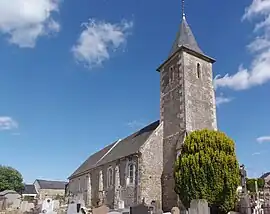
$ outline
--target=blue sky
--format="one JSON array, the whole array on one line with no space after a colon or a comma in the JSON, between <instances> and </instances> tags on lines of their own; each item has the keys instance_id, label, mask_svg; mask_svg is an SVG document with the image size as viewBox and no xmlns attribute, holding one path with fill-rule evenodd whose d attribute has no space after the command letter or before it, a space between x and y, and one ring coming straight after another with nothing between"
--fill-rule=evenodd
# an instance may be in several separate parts
<instances>
[{"instance_id":1,"label":"blue sky","mask_svg":"<svg viewBox=\"0 0 270 214\"><path fill-rule=\"evenodd\" d=\"M159 118L159 75L155 70L167 56L176 34L181 18L181 0L175 0L138 0L134 1L116 0L82 0L78 1L64 0L5 0L0 2L0 83L0 145L1 151L0 164L9 165L19 170L23 175L26 182L33 182L36 178L51 179L66 179L91 153L116 140L124 137L146 124ZM270 0L239 1L190 0L186 1L186 17L202 50L217 61L214 66L216 93L218 105L217 112L219 128L235 140L239 161L247 166L249 176L258 176L263 172L270 171L269 163L270 139L269 113L270 105L269 93L270 89L270 15Z\"/></svg>"}]
</instances>

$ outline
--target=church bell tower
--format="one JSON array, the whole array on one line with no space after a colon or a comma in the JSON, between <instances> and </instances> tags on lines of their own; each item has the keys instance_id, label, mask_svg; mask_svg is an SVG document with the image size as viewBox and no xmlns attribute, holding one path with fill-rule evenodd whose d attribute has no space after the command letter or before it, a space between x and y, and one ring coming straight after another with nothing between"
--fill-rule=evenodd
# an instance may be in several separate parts
<instances>
[{"instance_id":1,"label":"church bell tower","mask_svg":"<svg viewBox=\"0 0 270 214\"><path fill-rule=\"evenodd\" d=\"M213 84L212 64L216 61L206 55L199 47L191 30L187 22L184 10L184 0L182 0L182 19L179 30L167 60L156 70L160 73L160 119L163 124L163 165L162 188L162 203L163 211L169 211L172 207L177 205L177 196L174 190L174 177L173 173L175 160L180 151L186 135L191 131L203 129L217 129L216 113L215 96Z\"/></svg>"}]
</instances>

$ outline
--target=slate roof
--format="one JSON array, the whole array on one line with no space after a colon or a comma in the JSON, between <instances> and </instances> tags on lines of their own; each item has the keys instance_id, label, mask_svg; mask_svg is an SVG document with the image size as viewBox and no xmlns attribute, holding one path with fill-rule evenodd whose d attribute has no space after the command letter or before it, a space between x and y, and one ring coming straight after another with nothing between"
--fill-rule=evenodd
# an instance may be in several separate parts
<instances>
[{"instance_id":1,"label":"slate roof","mask_svg":"<svg viewBox=\"0 0 270 214\"><path fill-rule=\"evenodd\" d=\"M153 132L159 125L159 120L154 122L134 133L122 140L117 141L92 155L68 178L70 179L73 177L83 173L94 168L105 164L119 159L125 157L138 153L140 148L146 141Z\"/></svg>"},{"instance_id":2,"label":"slate roof","mask_svg":"<svg viewBox=\"0 0 270 214\"><path fill-rule=\"evenodd\" d=\"M260 177L264 179L268 177L269 175L270 177L270 172L266 172L268 173L265 173Z\"/></svg>"},{"instance_id":3,"label":"slate roof","mask_svg":"<svg viewBox=\"0 0 270 214\"><path fill-rule=\"evenodd\" d=\"M112 148L116 142L115 142L108 146L107 146L101 150L92 155L77 169L70 177L72 177L76 175L80 174L90 169L94 168L97 162Z\"/></svg>"},{"instance_id":4,"label":"slate roof","mask_svg":"<svg viewBox=\"0 0 270 214\"><path fill-rule=\"evenodd\" d=\"M16 191L12 190L5 190L1 192L0 191L0 196L4 196L8 194L18 194Z\"/></svg>"},{"instance_id":5,"label":"slate roof","mask_svg":"<svg viewBox=\"0 0 270 214\"><path fill-rule=\"evenodd\" d=\"M24 187L24 191L23 189L22 194L37 194L37 192L34 185L32 184L25 184Z\"/></svg>"},{"instance_id":6,"label":"slate roof","mask_svg":"<svg viewBox=\"0 0 270 214\"><path fill-rule=\"evenodd\" d=\"M64 190L65 188L65 184L66 186L67 182L61 181L54 181L44 180L39 179L35 180L37 181L41 189L62 189Z\"/></svg>"},{"instance_id":7,"label":"slate roof","mask_svg":"<svg viewBox=\"0 0 270 214\"><path fill-rule=\"evenodd\" d=\"M173 44L173 46L171 50L170 55L171 57L179 48L179 47L183 46L189 49L198 53L203 54L202 50L199 47L191 30L191 29L188 24L185 17L183 17L179 30L178 30L176 38Z\"/></svg>"}]
</instances>

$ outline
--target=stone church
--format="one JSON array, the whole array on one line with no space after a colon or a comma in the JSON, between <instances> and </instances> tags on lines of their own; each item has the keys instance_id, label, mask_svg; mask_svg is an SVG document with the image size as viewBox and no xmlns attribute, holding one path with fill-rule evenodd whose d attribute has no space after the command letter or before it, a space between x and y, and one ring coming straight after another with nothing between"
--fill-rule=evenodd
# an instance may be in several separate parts
<instances>
[{"instance_id":1,"label":"stone church","mask_svg":"<svg viewBox=\"0 0 270 214\"><path fill-rule=\"evenodd\" d=\"M112 208L117 208L120 202L124 202L124 206L128 207L142 202L142 200L149 204L153 201L157 201L161 202L163 211L169 211L173 206L177 205L177 196L174 191L174 185L173 166L176 158L179 154L186 135L191 131L205 128L210 129L217 129L215 97L213 83L212 65L216 60L206 55L199 47L183 13L182 20L174 43L167 59L159 66L157 70L160 76L160 120L154 122L141 129L124 139L116 141L92 155L69 177L68 192L75 196L82 195L87 206L95 206L98 204L105 204Z\"/></svg>"}]
</instances>

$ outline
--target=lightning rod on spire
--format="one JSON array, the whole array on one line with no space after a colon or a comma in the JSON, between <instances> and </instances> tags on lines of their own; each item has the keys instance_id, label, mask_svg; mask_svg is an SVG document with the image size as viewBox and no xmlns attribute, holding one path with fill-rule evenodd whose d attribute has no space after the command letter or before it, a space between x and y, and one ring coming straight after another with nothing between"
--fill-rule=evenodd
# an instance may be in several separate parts
<instances>
[{"instance_id":1,"label":"lightning rod on spire","mask_svg":"<svg viewBox=\"0 0 270 214\"><path fill-rule=\"evenodd\" d=\"M185 10L184 6L185 0L182 0L182 18L185 19L185 13L184 8Z\"/></svg>"}]
</instances>

